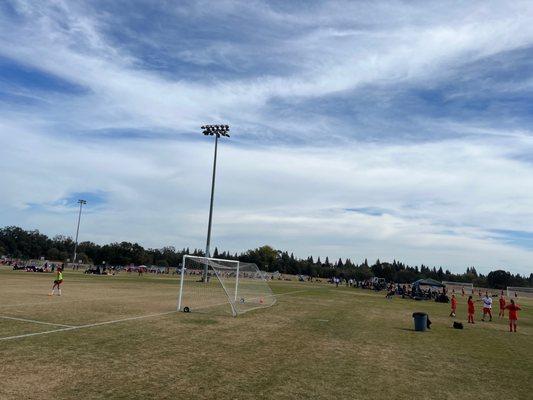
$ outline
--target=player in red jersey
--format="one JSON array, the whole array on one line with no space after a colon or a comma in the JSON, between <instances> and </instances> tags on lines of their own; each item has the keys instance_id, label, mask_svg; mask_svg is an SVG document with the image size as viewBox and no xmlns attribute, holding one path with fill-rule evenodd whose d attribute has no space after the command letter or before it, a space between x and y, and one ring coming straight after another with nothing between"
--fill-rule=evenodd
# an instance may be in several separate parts
<instances>
[{"instance_id":1,"label":"player in red jersey","mask_svg":"<svg viewBox=\"0 0 533 400\"><path fill-rule=\"evenodd\" d=\"M454 293L453 295L452 293L451 302L451 312L449 316L451 317L455 317L456 315L457 304L457 300Z\"/></svg>"},{"instance_id":2,"label":"player in red jersey","mask_svg":"<svg viewBox=\"0 0 533 400\"><path fill-rule=\"evenodd\" d=\"M467 303L468 307L468 323L470 323L474 324L474 317L475 309L474 302L472 298L472 296L469 296Z\"/></svg>"},{"instance_id":3,"label":"player in red jersey","mask_svg":"<svg viewBox=\"0 0 533 400\"><path fill-rule=\"evenodd\" d=\"M506 306L506 302L505 298L503 294L502 293L499 299L499 317L504 317L505 310Z\"/></svg>"},{"instance_id":4,"label":"player in red jersey","mask_svg":"<svg viewBox=\"0 0 533 400\"><path fill-rule=\"evenodd\" d=\"M509 310L509 331L512 332L514 327L514 332L517 332L517 329L518 311L522 309L516 304L515 303L514 299L510 299L511 304L507 305L505 308Z\"/></svg>"}]
</instances>

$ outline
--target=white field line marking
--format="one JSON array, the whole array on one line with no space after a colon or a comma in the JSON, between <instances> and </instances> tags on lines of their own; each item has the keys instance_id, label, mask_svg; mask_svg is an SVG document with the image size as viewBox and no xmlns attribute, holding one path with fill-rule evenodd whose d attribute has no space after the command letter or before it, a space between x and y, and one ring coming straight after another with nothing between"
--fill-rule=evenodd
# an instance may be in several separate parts
<instances>
[{"instance_id":1,"label":"white field line marking","mask_svg":"<svg viewBox=\"0 0 533 400\"><path fill-rule=\"evenodd\" d=\"M104 297L84 299L71 299L63 295L62 297L69 303L78 302L87 302L102 301L119 300L123 300L126 296L118 296ZM51 302L43 300L44 301L32 303L6 304L0 304L0 309L2 308L23 307L27 306L38 305L49 306ZM158 294L153 295L137 296L128 300L133 300L138 301L139 299L143 299L158 298L164 295Z\"/></svg>"},{"instance_id":2,"label":"white field line marking","mask_svg":"<svg viewBox=\"0 0 533 400\"><path fill-rule=\"evenodd\" d=\"M171 314L178 312L175 310L166 312L125 318L114 320L95 323L77 326L68 326L64 328L47 331L25 334L0 338L0 341L4 340L8 340L28 337L58 332L74 330L99 326L104 325L112 324L125 321L137 320L140 319L153 317Z\"/></svg>"},{"instance_id":3,"label":"white field line marking","mask_svg":"<svg viewBox=\"0 0 533 400\"><path fill-rule=\"evenodd\" d=\"M94 323L90 324L82 325L74 327L74 328L78 329L98 326L112 324L125 321L128 321L141 319L153 317L166 315L178 312L176 310L172 310L172 311L163 312L161 313L157 313L140 316L131 317L114 320Z\"/></svg>"},{"instance_id":4,"label":"white field line marking","mask_svg":"<svg viewBox=\"0 0 533 400\"><path fill-rule=\"evenodd\" d=\"M43 335L56 332L67 331L77 329L77 327L72 327L70 328L66 328L58 329L47 331L25 334L13 336L5 337L0 338L0 341L16 339L28 337L32 336Z\"/></svg>"},{"instance_id":5,"label":"white field line marking","mask_svg":"<svg viewBox=\"0 0 533 400\"><path fill-rule=\"evenodd\" d=\"M50 305L47 303L47 304L42 304L44 303L44 301L42 302L29 303L11 304L6 304L8 305L2 304L1 303L0 308L4 308L19 307L29 306L36 305L42 305L40 304L46 305ZM75 301L82 301L80 300L72 300ZM72 302L71 300L70 302Z\"/></svg>"},{"instance_id":6,"label":"white field line marking","mask_svg":"<svg viewBox=\"0 0 533 400\"><path fill-rule=\"evenodd\" d=\"M75 326L70 325L61 324L45 322L36 320L20 318L0 315L0 319L5 319L19 321L33 323L47 325L57 326L71 328Z\"/></svg>"},{"instance_id":7,"label":"white field line marking","mask_svg":"<svg viewBox=\"0 0 533 400\"><path fill-rule=\"evenodd\" d=\"M83 325L77 326L65 326L64 328L47 331L18 335L6 337L1 337L0 341L17 339L60 332L67 331L75 330L99 326L112 324L121 322L141 319L160 316L172 314L179 312L176 310L160 313L152 314L107 321ZM269 295L262 297L276 297L298 293L305 292L316 288L309 288L295 291ZM210 306L200 307L196 309L205 308L216 306L216 305L208 305ZM220 305L227 304L227 302L222 303L217 305Z\"/></svg>"}]
</instances>

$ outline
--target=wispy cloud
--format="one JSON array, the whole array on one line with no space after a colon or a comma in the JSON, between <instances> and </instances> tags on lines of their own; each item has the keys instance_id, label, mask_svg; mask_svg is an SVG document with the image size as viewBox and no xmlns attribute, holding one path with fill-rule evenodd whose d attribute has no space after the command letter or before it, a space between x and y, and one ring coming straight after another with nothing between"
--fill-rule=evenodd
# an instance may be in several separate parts
<instances>
[{"instance_id":1,"label":"wispy cloud","mask_svg":"<svg viewBox=\"0 0 533 400\"><path fill-rule=\"evenodd\" d=\"M138 240L153 246L171 244L201 247L205 230L212 146L197 134L199 125L213 121L230 122L235 133L221 148L214 233L218 246L235 250L267 243L299 252L356 258L395 257L411 262L487 268L499 265L528 273L533 246L494 232L519 232L532 222L533 179L531 118L533 33L531 2L458 2L456 9L436 3L374 2L309 2L211 1L188 3L146 2L7 1L0 6L0 185L7 189L0 198L0 221L60 233L73 218L68 202L83 193L94 194L101 207L84 222L84 234L93 241Z\"/></svg>"}]
</instances>

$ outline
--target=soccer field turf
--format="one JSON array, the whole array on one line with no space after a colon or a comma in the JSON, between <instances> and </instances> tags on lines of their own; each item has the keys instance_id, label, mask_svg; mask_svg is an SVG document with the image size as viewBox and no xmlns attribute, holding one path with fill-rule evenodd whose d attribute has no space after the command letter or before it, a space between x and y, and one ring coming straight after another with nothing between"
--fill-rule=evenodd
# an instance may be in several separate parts
<instances>
[{"instance_id":1,"label":"soccer field turf","mask_svg":"<svg viewBox=\"0 0 533 400\"><path fill-rule=\"evenodd\" d=\"M481 304L477 303L476 326L465 324L465 330L452 330L448 304L398 299L386 300L383 293L312 283L275 281L270 286L279 299L272 308L252 311L236 318L209 312L184 314L174 312L178 290L178 277L145 275L90 276L66 271L62 297L47 297L54 275L14 271L0 267L0 399L116 399L264 399L350 398L391 399L433 398L438 399L531 399L533 391L533 302L524 300L517 334L508 333L507 318L484 323L479 321ZM414 311L427 311L433 323L431 331L422 333L412 331ZM458 320L466 322L466 298L459 297Z\"/></svg>"}]
</instances>

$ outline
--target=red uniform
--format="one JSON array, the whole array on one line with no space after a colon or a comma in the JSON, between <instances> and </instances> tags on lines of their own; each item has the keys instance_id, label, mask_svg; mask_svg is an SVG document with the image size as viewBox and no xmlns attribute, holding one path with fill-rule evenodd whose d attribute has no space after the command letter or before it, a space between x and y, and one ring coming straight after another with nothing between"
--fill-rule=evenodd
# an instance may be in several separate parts
<instances>
[{"instance_id":1,"label":"red uniform","mask_svg":"<svg viewBox=\"0 0 533 400\"><path fill-rule=\"evenodd\" d=\"M457 307L457 300L454 296L451 300L451 307L453 311L455 311Z\"/></svg>"},{"instance_id":2,"label":"red uniform","mask_svg":"<svg viewBox=\"0 0 533 400\"><path fill-rule=\"evenodd\" d=\"M505 305L506 307L506 302L504 298L502 296L499 300L499 306L500 310L502 310L506 308Z\"/></svg>"},{"instance_id":3,"label":"red uniform","mask_svg":"<svg viewBox=\"0 0 533 400\"><path fill-rule=\"evenodd\" d=\"M504 317L505 313L506 305L506 301L502 294L499 300L499 317Z\"/></svg>"},{"instance_id":4,"label":"red uniform","mask_svg":"<svg viewBox=\"0 0 533 400\"><path fill-rule=\"evenodd\" d=\"M473 314L475 313L475 309L473 300L468 300L468 312L469 314Z\"/></svg>"},{"instance_id":5,"label":"red uniform","mask_svg":"<svg viewBox=\"0 0 533 400\"><path fill-rule=\"evenodd\" d=\"M475 311L474 302L470 297L467 302L468 308L468 323L475 323L474 320L474 315Z\"/></svg>"},{"instance_id":6,"label":"red uniform","mask_svg":"<svg viewBox=\"0 0 533 400\"><path fill-rule=\"evenodd\" d=\"M505 308L509 310L509 320L517 320L518 318L518 310L522 310L521 309L518 305L514 304L510 304L505 307Z\"/></svg>"},{"instance_id":7,"label":"red uniform","mask_svg":"<svg viewBox=\"0 0 533 400\"><path fill-rule=\"evenodd\" d=\"M512 301L511 300L511 304L510 304L505 307L509 312L509 331L512 332L514 328L514 332L517 332L517 328L518 310L522 309L516 304Z\"/></svg>"}]
</instances>

